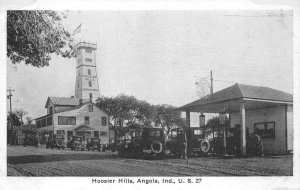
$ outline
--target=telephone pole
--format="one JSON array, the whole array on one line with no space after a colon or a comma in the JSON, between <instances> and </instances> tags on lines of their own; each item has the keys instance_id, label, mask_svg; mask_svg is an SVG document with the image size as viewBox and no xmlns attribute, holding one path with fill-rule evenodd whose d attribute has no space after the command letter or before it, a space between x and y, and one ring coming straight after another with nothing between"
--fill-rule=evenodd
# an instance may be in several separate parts
<instances>
[{"instance_id":1,"label":"telephone pole","mask_svg":"<svg viewBox=\"0 0 300 190\"><path fill-rule=\"evenodd\" d=\"M10 102L10 113L9 111L10 115L10 127L12 130L12 116L11 118L12 110L12 105L11 101L13 94L12 96L12 92L16 91L13 89L12 90L10 86L8 91L7 89L8 93L9 92L7 96L7 100L8 98Z\"/></svg>"},{"instance_id":2,"label":"telephone pole","mask_svg":"<svg viewBox=\"0 0 300 190\"><path fill-rule=\"evenodd\" d=\"M10 90L6 90L10 93L7 95L7 99L11 100L10 101L10 113L12 113L12 108L11 101L12 95L13 97L12 92L16 91L13 89L12 90L10 86L9 89Z\"/></svg>"},{"instance_id":3,"label":"telephone pole","mask_svg":"<svg viewBox=\"0 0 300 190\"><path fill-rule=\"evenodd\" d=\"M9 89L10 90L6 90L10 93L6 96L8 97L6 98L10 100L10 110L9 114L10 118L10 130L13 130L12 123L12 106L11 101L13 95L12 94L13 91L15 91L13 88L12 90L10 86ZM9 140L11 145L12 143L12 132L10 135L10 139Z\"/></svg>"},{"instance_id":4,"label":"telephone pole","mask_svg":"<svg viewBox=\"0 0 300 190\"><path fill-rule=\"evenodd\" d=\"M212 107L213 99L213 80L212 69L210 72L210 81L211 79L210 90L211 101L211 105ZM215 144L214 134L215 132L214 126L211 126L213 138L213 144ZM215 153L215 150L214 151Z\"/></svg>"}]
</instances>

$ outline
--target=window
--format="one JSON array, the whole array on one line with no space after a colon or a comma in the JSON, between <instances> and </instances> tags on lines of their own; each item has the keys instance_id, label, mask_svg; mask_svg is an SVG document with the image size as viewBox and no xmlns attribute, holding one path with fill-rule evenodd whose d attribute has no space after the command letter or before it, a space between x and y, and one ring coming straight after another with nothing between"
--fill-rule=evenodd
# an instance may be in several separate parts
<instances>
[{"instance_id":1,"label":"window","mask_svg":"<svg viewBox=\"0 0 300 190\"><path fill-rule=\"evenodd\" d=\"M107 124L107 122L106 117L102 117L102 126L106 126Z\"/></svg>"},{"instance_id":2,"label":"window","mask_svg":"<svg viewBox=\"0 0 300 190\"><path fill-rule=\"evenodd\" d=\"M195 130L194 131L194 135L202 135L202 131L199 129Z\"/></svg>"},{"instance_id":3,"label":"window","mask_svg":"<svg viewBox=\"0 0 300 190\"><path fill-rule=\"evenodd\" d=\"M41 128L41 120L37 120L36 123L37 124L37 128Z\"/></svg>"},{"instance_id":4,"label":"window","mask_svg":"<svg viewBox=\"0 0 300 190\"><path fill-rule=\"evenodd\" d=\"M90 49L85 49L85 52L88 53L92 53L92 49L88 48Z\"/></svg>"},{"instance_id":5,"label":"window","mask_svg":"<svg viewBox=\"0 0 300 190\"><path fill-rule=\"evenodd\" d=\"M92 97L92 93L89 93L90 100L92 100L93 96Z\"/></svg>"},{"instance_id":6,"label":"window","mask_svg":"<svg viewBox=\"0 0 300 190\"><path fill-rule=\"evenodd\" d=\"M254 130L261 138L262 139L275 139L275 122L266 122L262 123L255 123L254 126Z\"/></svg>"},{"instance_id":7,"label":"window","mask_svg":"<svg viewBox=\"0 0 300 190\"><path fill-rule=\"evenodd\" d=\"M88 81L89 83L89 87L92 87L92 81Z\"/></svg>"},{"instance_id":8,"label":"window","mask_svg":"<svg viewBox=\"0 0 300 190\"><path fill-rule=\"evenodd\" d=\"M57 130L57 135L64 135L65 133L65 131L63 130Z\"/></svg>"},{"instance_id":9,"label":"window","mask_svg":"<svg viewBox=\"0 0 300 190\"><path fill-rule=\"evenodd\" d=\"M94 131L94 137L99 138L99 131Z\"/></svg>"},{"instance_id":10,"label":"window","mask_svg":"<svg viewBox=\"0 0 300 190\"><path fill-rule=\"evenodd\" d=\"M157 130L153 130L149 131L149 136L156 137L160 137L161 135L161 131Z\"/></svg>"},{"instance_id":11,"label":"window","mask_svg":"<svg viewBox=\"0 0 300 190\"><path fill-rule=\"evenodd\" d=\"M49 107L49 114L52 114L53 112L53 107Z\"/></svg>"},{"instance_id":12,"label":"window","mask_svg":"<svg viewBox=\"0 0 300 190\"><path fill-rule=\"evenodd\" d=\"M47 118L47 123L46 121L47 125L47 126L52 125L52 116Z\"/></svg>"},{"instance_id":13,"label":"window","mask_svg":"<svg viewBox=\"0 0 300 190\"><path fill-rule=\"evenodd\" d=\"M88 108L89 108L89 112L93 112L93 105L89 105Z\"/></svg>"},{"instance_id":14,"label":"window","mask_svg":"<svg viewBox=\"0 0 300 190\"><path fill-rule=\"evenodd\" d=\"M107 132L103 131L100 131L100 137L107 137Z\"/></svg>"},{"instance_id":15,"label":"window","mask_svg":"<svg viewBox=\"0 0 300 190\"><path fill-rule=\"evenodd\" d=\"M177 132L178 131L174 130L172 131L171 132L171 136L173 137L177 137Z\"/></svg>"},{"instance_id":16,"label":"window","mask_svg":"<svg viewBox=\"0 0 300 190\"><path fill-rule=\"evenodd\" d=\"M58 125L76 125L76 117L72 117L58 116Z\"/></svg>"},{"instance_id":17,"label":"window","mask_svg":"<svg viewBox=\"0 0 300 190\"><path fill-rule=\"evenodd\" d=\"M45 118L43 119L42 120L42 127L46 127L46 118Z\"/></svg>"},{"instance_id":18,"label":"window","mask_svg":"<svg viewBox=\"0 0 300 190\"><path fill-rule=\"evenodd\" d=\"M88 69L88 75L91 75L91 71L92 70Z\"/></svg>"},{"instance_id":19,"label":"window","mask_svg":"<svg viewBox=\"0 0 300 190\"><path fill-rule=\"evenodd\" d=\"M89 117L87 116L85 116L85 125L89 125Z\"/></svg>"},{"instance_id":20,"label":"window","mask_svg":"<svg viewBox=\"0 0 300 190\"><path fill-rule=\"evenodd\" d=\"M92 62L92 59L88 58L84 59L87 61L85 62Z\"/></svg>"},{"instance_id":21,"label":"window","mask_svg":"<svg viewBox=\"0 0 300 190\"><path fill-rule=\"evenodd\" d=\"M73 135L73 131L67 131L67 139L70 140Z\"/></svg>"}]
</instances>

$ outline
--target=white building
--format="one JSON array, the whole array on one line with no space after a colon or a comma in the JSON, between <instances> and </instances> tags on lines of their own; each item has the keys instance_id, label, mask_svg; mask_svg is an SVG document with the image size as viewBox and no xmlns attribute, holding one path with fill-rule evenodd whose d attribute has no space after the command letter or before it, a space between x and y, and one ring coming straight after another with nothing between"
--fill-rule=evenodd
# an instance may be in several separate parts
<instances>
[{"instance_id":1,"label":"white building","mask_svg":"<svg viewBox=\"0 0 300 190\"><path fill-rule=\"evenodd\" d=\"M47 115L35 119L36 121L39 138L40 143L46 142L46 138L52 138L54 134L64 135L66 140L73 136L84 136L85 138L94 137L99 137L101 140L101 144L108 144L110 135L108 121L109 121L108 114L97 107L93 102L96 98L100 96L99 89L96 65L96 51L97 47L96 44L83 42L79 42L75 47L77 53L76 56L76 74L75 93L75 97L48 97L45 107L47 110Z\"/></svg>"},{"instance_id":2,"label":"white building","mask_svg":"<svg viewBox=\"0 0 300 190\"><path fill-rule=\"evenodd\" d=\"M219 113L224 112L230 115L230 127L232 128L236 127L240 129L241 133L241 153L246 155L246 131L248 127L250 134L256 132L261 136L265 154L284 154L293 150L293 97L291 94L265 87L254 86L239 84L234 85L214 93L212 96L192 102L181 107L179 109L186 112L187 123L190 127L190 112L215 113Z\"/></svg>"},{"instance_id":3,"label":"white building","mask_svg":"<svg viewBox=\"0 0 300 190\"><path fill-rule=\"evenodd\" d=\"M47 110L47 115L35 119L37 126L37 130L39 137L40 143L45 142L46 138L52 138L53 134L57 134L64 135L66 140L73 136L82 136L86 138L95 137L99 137L101 140L101 144L109 144L109 137L108 114L100 109L93 103L89 101L71 97L72 98L60 97L49 97L46 103L45 107Z\"/></svg>"},{"instance_id":4,"label":"white building","mask_svg":"<svg viewBox=\"0 0 300 190\"><path fill-rule=\"evenodd\" d=\"M84 99L91 99L92 101L96 100L96 98L100 96L96 65L96 53L97 45L95 44L83 42L79 42L75 47L76 51L77 51L76 56L76 75L75 94L75 98Z\"/></svg>"}]
</instances>

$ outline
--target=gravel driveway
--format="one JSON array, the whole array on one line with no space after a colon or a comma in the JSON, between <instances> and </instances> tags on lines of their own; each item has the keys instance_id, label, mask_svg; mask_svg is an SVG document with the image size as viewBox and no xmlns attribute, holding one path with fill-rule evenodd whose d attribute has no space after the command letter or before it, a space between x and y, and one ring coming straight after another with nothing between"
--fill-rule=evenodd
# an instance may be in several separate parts
<instances>
[{"instance_id":1,"label":"gravel driveway","mask_svg":"<svg viewBox=\"0 0 300 190\"><path fill-rule=\"evenodd\" d=\"M186 160L169 158L161 160L145 160L122 158L118 157L117 154L109 151L105 152L77 151L66 150L46 149L43 146L38 148L33 147L9 146L7 148L7 175L10 176L263 176L289 176L293 175L293 159L292 155L278 156L271 156L263 158L251 157L253 158L237 158L233 157L229 158L206 157L198 158L190 158L187 162Z\"/></svg>"}]
</instances>

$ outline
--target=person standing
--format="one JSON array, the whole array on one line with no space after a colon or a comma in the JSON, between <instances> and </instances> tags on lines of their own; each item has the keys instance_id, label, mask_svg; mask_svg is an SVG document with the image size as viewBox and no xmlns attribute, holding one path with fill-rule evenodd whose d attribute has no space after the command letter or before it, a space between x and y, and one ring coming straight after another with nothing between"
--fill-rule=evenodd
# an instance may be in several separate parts
<instances>
[{"instance_id":1,"label":"person standing","mask_svg":"<svg viewBox=\"0 0 300 190\"><path fill-rule=\"evenodd\" d=\"M261 157L265 156L264 155L263 150L263 145L261 139L261 137L256 133L258 132L254 132L253 139L253 140L255 147L255 154Z\"/></svg>"}]
</instances>

